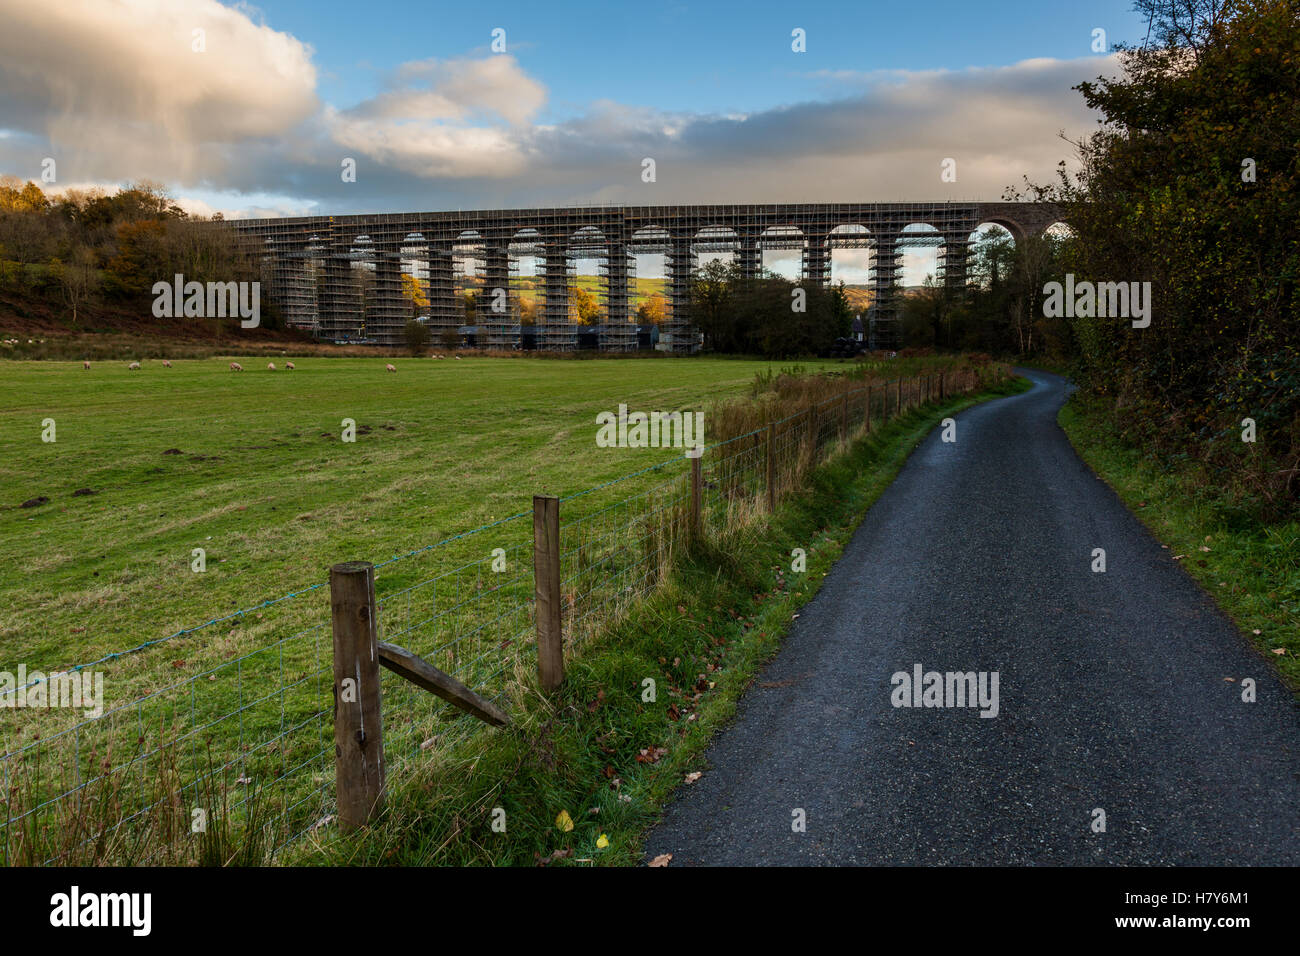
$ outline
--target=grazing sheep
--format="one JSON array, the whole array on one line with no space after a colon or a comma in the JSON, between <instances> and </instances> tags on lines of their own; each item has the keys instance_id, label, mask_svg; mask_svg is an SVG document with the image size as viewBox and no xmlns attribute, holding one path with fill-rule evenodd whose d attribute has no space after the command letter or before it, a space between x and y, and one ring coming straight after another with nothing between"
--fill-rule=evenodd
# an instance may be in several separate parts
<instances>
[{"instance_id":1,"label":"grazing sheep","mask_svg":"<svg viewBox=\"0 0 1300 956\"><path fill-rule=\"evenodd\" d=\"M169 360L163 359L162 365L167 368L171 368L172 364Z\"/></svg>"},{"instance_id":2,"label":"grazing sheep","mask_svg":"<svg viewBox=\"0 0 1300 956\"><path fill-rule=\"evenodd\" d=\"M293 370L295 367L294 363L290 362L287 362L285 366L287 370Z\"/></svg>"},{"instance_id":3,"label":"grazing sheep","mask_svg":"<svg viewBox=\"0 0 1300 956\"><path fill-rule=\"evenodd\" d=\"M456 359L454 360L461 360L461 356L457 355L453 357Z\"/></svg>"},{"instance_id":4,"label":"grazing sheep","mask_svg":"<svg viewBox=\"0 0 1300 956\"><path fill-rule=\"evenodd\" d=\"M386 370L390 372L396 372L397 370L394 365L390 364L386 364Z\"/></svg>"},{"instance_id":5,"label":"grazing sheep","mask_svg":"<svg viewBox=\"0 0 1300 956\"><path fill-rule=\"evenodd\" d=\"M133 362L128 365L128 370L138 370L142 367L138 361L137 362Z\"/></svg>"},{"instance_id":6,"label":"grazing sheep","mask_svg":"<svg viewBox=\"0 0 1300 956\"><path fill-rule=\"evenodd\" d=\"M230 362L230 368L232 371L236 371L243 372L242 365L236 362Z\"/></svg>"},{"instance_id":7,"label":"grazing sheep","mask_svg":"<svg viewBox=\"0 0 1300 956\"><path fill-rule=\"evenodd\" d=\"M83 361L83 368L88 370L91 366L88 360L84 360L86 361Z\"/></svg>"},{"instance_id":8,"label":"grazing sheep","mask_svg":"<svg viewBox=\"0 0 1300 956\"><path fill-rule=\"evenodd\" d=\"M268 364L268 370L273 371L275 371L276 369L275 363L271 362L269 363Z\"/></svg>"}]
</instances>

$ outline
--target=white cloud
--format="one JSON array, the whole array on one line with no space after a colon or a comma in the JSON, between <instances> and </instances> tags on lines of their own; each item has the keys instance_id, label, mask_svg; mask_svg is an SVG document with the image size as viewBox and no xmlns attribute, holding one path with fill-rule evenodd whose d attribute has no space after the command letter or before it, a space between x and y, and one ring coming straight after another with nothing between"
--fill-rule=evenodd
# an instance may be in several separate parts
<instances>
[{"instance_id":1,"label":"white cloud","mask_svg":"<svg viewBox=\"0 0 1300 956\"><path fill-rule=\"evenodd\" d=\"M84 178L105 179L197 177L220 174L229 154L209 152L208 146L233 146L247 140L280 135L318 110L310 47L291 36L255 23L243 12L209 0L63 0L48 4L1 0L0 9L0 112L10 124L43 136L65 172ZM194 30L204 30L205 52L194 52Z\"/></svg>"},{"instance_id":2,"label":"white cloud","mask_svg":"<svg viewBox=\"0 0 1300 956\"><path fill-rule=\"evenodd\" d=\"M11 135L0 138L0 172L38 176L41 156L56 156L61 179L102 182L150 178L168 183L176 194L225 213L307 210L346 212L563 204L588 201L644 203L994 199L1025 176L1044 182L1071 151L1057 134L1082 135L1094 124L1073 84L1115 68L1114 57L1025 61L1008 66L958 70L819 73L827 85L823 99L760 110L716 115L627 106L595 97L578 117L550 123L543 114L548 90L510 55L414 61L393 69L382 92L346 109L319 102L311 47L263 24L253 7L224 7L212 0L71 0L38 8L19 0L0 0L0 115ZM939 163L948 156L957 160L957 183L942 183ZM340 182L340 160L357 159L357 182ZM191 53L191 29L205 28L207 53ZM657 183L641 181L643 157L656 160Z\"/></svg>"}]
</instances>

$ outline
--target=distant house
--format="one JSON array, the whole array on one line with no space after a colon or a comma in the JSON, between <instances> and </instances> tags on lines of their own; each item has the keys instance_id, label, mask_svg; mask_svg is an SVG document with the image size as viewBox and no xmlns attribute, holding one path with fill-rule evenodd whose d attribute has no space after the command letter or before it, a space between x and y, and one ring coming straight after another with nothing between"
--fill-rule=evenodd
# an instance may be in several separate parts
<instances>
[{"instance_id":1,"label":"distant house","mask_svg":"<svg viewBox=\"0 0 1300 956\"><path fill-rule=\"evenodd\" d=\"M852 327L852 337L856 342L861 343L865 341L865 329L860 314L854 316Z\"/></svg>"}]
</instances>

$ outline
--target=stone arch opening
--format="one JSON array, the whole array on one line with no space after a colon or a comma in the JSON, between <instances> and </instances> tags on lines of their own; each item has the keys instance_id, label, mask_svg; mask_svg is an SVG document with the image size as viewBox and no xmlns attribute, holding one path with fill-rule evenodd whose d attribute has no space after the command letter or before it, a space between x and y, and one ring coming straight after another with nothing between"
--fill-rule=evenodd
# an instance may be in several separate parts
<instances>
[{"instance_id":1,"label":"stone arch opening","mask_svg":"<svg viewBox=\"0 0 1300 956\"><path fill-rule=\"evenodd\" d=\"M905 289L916 289L925 285L927 280L938 282L942 279L941 252L944 245L943 236L935 226L927 222L913 222L903 227L895 244L895 250L901 256L901 267L897 270L898 282Z\"/></svg>"},{"instance_id":2,"label":"stone arch opening","mask_svg":"<svg viewBox=\"0 0 1300 956\"><path fill-rule=\"evenodd\" d=\"M781 276L795 282L800 280L803 272L804 252L807 247L807 238L804 232L796 226L774 226L764 229L757 239L758 263L763 272Z\"/></svg>"}]
</instances>

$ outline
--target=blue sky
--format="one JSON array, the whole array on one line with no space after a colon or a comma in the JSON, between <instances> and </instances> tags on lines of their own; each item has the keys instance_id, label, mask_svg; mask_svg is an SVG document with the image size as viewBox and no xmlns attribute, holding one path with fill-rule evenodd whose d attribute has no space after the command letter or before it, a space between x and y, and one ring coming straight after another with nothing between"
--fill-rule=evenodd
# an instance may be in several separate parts
<instances>
[{"instance_id":1,"label":"blue sky","mask_svg":"<svg viewBox=\"0 0 1300 956\"><path fill-rule=\"evenodd\" d=\"M257 4L270 25L311 42L322 70L321 91L327 100L348 107L380 90L384 73L401 62L488 52L493 28L505 28L508 51L551 88L552 99L546 120L569 119L595 97L667 110L748 111L826 96L834 88L819 71L922 70L1008 65L1035 57L1069 59L1090 54L1093 28L1105 28L1109 41L1141 42L1147 25L1127 0L1099 0L1087 3L1053 0L905 0L852 3L499 2L487 3L353 2L349 0L266 0ZM807 31L807 53L792 55L790 32L797 26Z\"/></svg>"},{"instance_id":2,"label":"blue sky","mask_svg":"<svg viewBox=\"0 0 1300 956\"><path fill-rule=\"evenodd\" d=\"M45 159L57 160L58 178L49 188L110 188L142 177L163 182L192 213L247 217L621 202L632 203L949 200L997 199L1024 178L1045 182L1072 151L1061 135L1077 138L1096 126L1073 85L1119 68L1114 53L1093 51L1093 30L1104 29L1108 44L1142 42L1146 27L1124 0L1060 3L1047 0L832 3L442 3L320 0L266 0L258 5L212 0L61 0L53 4L0 0L0 174L39 179ZM791 50L794 28L805 30L806 53ZM940 180L940 163L955 160L956 180ZM495 28L505 29L505 52L490 49ZM647 158L657 165L653 182L641 176ZM352 181L339 173L350 161L357 171Z\"/></svg>"}]
</instances>

